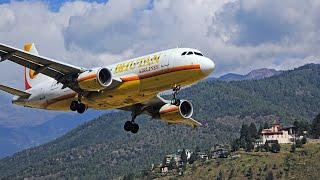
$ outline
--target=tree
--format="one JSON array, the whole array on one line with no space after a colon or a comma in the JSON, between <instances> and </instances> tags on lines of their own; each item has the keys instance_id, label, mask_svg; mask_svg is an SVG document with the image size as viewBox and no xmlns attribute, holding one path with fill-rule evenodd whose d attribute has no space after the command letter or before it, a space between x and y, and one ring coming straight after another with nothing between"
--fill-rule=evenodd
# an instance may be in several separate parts
<instances>
[{"instance_id":1,"label":"tree","mask_svg":"<svg viewBox=\"0 0 320 180\"><path fill-rule=\"evenodd\" d=\"M297 139L296 142L296 147L298 148L302 148L302 144L303 145L300 139Z\"/></svg>"},{"instance_id":2,"label":"tree","mask_svg":"<svg viewBox=\"0 0 320 180\"><path fill-rule=\"evenodd\" d=\"M273 180L274 179L272 171L268 171L267 175L266 176L266 180Z\"/></svg>"},{"instance_id":3,"label":"tree","mask_svg":"<svg viewBox=\"0 0 320 180\"><path fill-rule=\"evenodd\" d=\"M252 138L257 139L258 137L257 129L255 123L251 123L248 130L249 130L249 134L250 138Z\"/></svg>"},{"instance_id":4,"label":"tree","mask_svg":"<svg viewBox=\"0 0 320 180\"><path fill-rule=\"evenodd\" d=\"M246 124L242 124L242 126L240 132L240 139L243 139L247 141L250 137L249 134L249 128Z\"/></svg>"},{"instance_id":5,"label":"tree","mask_svg":"<svg viewBox=\"0 0 320 180\"><path fill-rule=\"evenodd\" d=\"M162 161L162 166L164 166L162 167L167 166L167 158L165 156Z\"/></svg>"},{"instance_id":6,"label":"tree","mask_svg":"<svg viewBox=\"0 0 320 180\"><path fill-rule=\"evenodd\" d=\"M245 175L248 179L252 179L253 174L252 169L250 166L249 168L245 174Z\"/></svg>"},{"instance_id":7,"label":"tree","mask_svg":"<svg viewBox=\"0 0 320 180\"><path fill-rule=\"evenodd\" d=\"M169 164L168 168L171 170L175 168L176 168L176 162L174 158L172 157Z\"/></svg>"},{"instance_id":8,"label":"tree","mask_svg":"<svg viewBox=\"0 0 320 180\"><path fill-rule=\"evenodd\" d=\"M248 152L251 152L254 148L254 146L252 142L251 141L247 141L246 144L246 148L244 149Z\"/></svg>"},{"instance_id":9,"label":"tree","mask_svg":"<svg viewBox=\"0 0 320 180\"><path fill-rule=\"evenodd\" d=\"M195 148L195 153L199 153L200 152L200 148L201 147L197 146Z\"/></svg>"},{"instance_id":10,"label":"tree","mask_svg":"<svg viewBox=\"0 0 320 180\"><path fill-rule=\"evenodd\" d=\"M222 180L223 178L223 174L221 170L220 169L218 176L217 175L216 180Z\"/></svg>"},{"instance_id":11,"label":"tree","mask_svg":"<svg viewBox=\"0 0 320 180\"><path fill-rule=\"evenodd\" d=\"M311 133L314 138L319 138L320 136L320 114L318 114L314 120L312 122L311 129Z\"/></svg>"},{"instance_id":12,"label":"tree","mask_svg":"<svg viewBox=\"0 0 320 180\"><path fill-rule=\"evenodd\" d=\"M266 121L263 126L263 129L267 129L271 127L269 125Z\"/></svg>"},{"instance_id":13,"label":"tree","mask_svg":"<svg viewBox=\"0 0 320 180\"><path fill-rule=\"evenodd\" d=\"M271 146L270 151L274 153L278 153L280 151L281 147L278 143L273 143Z\"/></svg>"},{"instance_id":14,"label":"tree","mask_svg":"<svg viewBox=\"0 0 320 180\"><path fill-rule=\"evenodd\" d=\"M187 157L185 149L183 149L181 153L181 159L184 165L186 165L187 161Z\"/></svg>"},{"instance_id":15,"label":"tree","mask_svg":"<svg viewBox=\"0 0 320 180\"><path fill-rule=\"evenodd\" d=\"M197 159L197 157L196 153L192 153L189 159L189 164L193 164Z\"/></svg>"},{"instance_id":16,"label":"tree","mask_svg":"<svg viewBox=\"0 0 320 180\"><path fill-rule=\"evenodd\" d=\"M232 141L231 144L231 151L234 152L239 150L240 148L240 139L236 139Z\"/></svg>"},{"instance_id":17,"label":"tree","mask_svg":"<svg viewBox=\"0 0 320 180\"><path fill-rule=\"evenodd\" d=\"M291 153L295 153L296 149L296 148L295 144L292 144L291 147L290 151Z\"/></svg>"},{"instance_id":18,"label":"tree","mask_svg":"<svg viewBox=\"0 0 320 180\"><path fill-rule=\"evenodd\" d=\"M294 128L296 135L300 135L298 136L304 135L303 132L305 131L309 131L310 129L310 124L309 126L308 122L304 121L299 121L295 120L293 124L295 128Z\"/></svg>"},{"instance_id":19,"label":"tree","mask_svg":"<svg viewBox=\"0 0 320 180\"><path fill-rule=\"evenodd\" d=\"M301 143L304 144L308 143L307 142L307 140L305 136L303 136L302 140L301 138Z\"/></svg>"}]
</instances>

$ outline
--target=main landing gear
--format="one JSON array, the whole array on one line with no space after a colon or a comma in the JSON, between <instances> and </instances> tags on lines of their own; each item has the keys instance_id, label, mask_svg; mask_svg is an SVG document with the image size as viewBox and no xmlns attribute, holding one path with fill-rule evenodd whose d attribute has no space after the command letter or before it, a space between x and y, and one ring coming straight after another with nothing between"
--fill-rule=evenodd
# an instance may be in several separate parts
<instances>
[{"instance_id":1,"label":"main landing gear","mask_svg":"<svg viewBox=\"0 0 320 180\"><path fill-rule=\"evenodd\" d=\"M72 101L70 106L70 110L72 111L76 111L81 114L85 112L87 108L86 108L85 104L84 104L79 101Z\"/></svg>"},{"instance_id":2,"label":"main landing gear","mask_svg":"<svg viewBox=\"0 0 320 180\"><path fill-rule=\"evenodd\" d=\"M140 106L135 106L134 108L133 106L132 115L131 113L132 118L131 121L127 121L124 125L124 129L125 131L129 131L133 133L134 134L136 134L139 130L139 125L136 123L135 122L136 117L142 113L143 112L143 108Z\"/></svg>"},{"instance_id":3,"label":"main landing gear","mask_svg":"<svg viewBox=\"0 0 320 180\"><path fill-rule=\"evenodd\" d=\"M178 97L176 97L179 92L181 89L182 88L178 85L175 85L173 88L173 94L172 92L173 98L171 101L171 104L174 105L179 106L181 101L179 101L181 100L176 98Z\"/></svg>"}]
</instances>

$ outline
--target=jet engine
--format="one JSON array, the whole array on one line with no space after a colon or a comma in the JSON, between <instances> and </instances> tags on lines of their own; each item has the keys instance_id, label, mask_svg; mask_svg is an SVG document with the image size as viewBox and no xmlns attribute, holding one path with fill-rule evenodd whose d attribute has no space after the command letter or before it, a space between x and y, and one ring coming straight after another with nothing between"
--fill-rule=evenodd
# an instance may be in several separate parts
<instances>
[{"instance_id":1,"label":"jet engine","mask_svg":"<svg viewBox=\"0 0 320 180\"><path fill-rule=\"evenodd\" d=\"M89 91L98 91L102 90L111 85L112 81L112 74L110 70L106 68L97 68L95 69L86 71L80 74L77 79L79 86L81 89Z\"/></svg>"},{"instance_id":2,"label":"jet engine","mask_svg":"<svg viewBox=\"0 0 320 180\"><path fill-rule=\"evenodd\" d=\"M191 118L191 117L193 114L193 108L192 104L188 101L184 100L181 100L181 102L179 106L174 105L170 104L166 104L161 107L159 111L160 116L160 120L161 119L169 123L175 124L182 123L187 119Z\"/></svg>"}]
</instances>

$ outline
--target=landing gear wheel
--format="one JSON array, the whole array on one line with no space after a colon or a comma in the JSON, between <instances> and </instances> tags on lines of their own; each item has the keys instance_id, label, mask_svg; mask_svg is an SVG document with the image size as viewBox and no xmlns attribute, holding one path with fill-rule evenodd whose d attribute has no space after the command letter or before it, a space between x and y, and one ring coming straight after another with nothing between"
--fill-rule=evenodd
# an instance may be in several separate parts
<instances>
[{"instance_id":1,"label":"landing gear wheel","mask_svg":"<svg viewBox=\"0 0 320 180\"><path fill-rule=\"evenodd\" d=\"M79 103L77 106L77 112L80 114L84 113L86 111L86 107L83 103Z\"/></svg>"},{"instance_id":2,"label":"landing gear wheel","mask_svg":"<svg viewBox=\"0 0 320 180\"><path fill-rule=\"evenodd\" d=\"M70 107L71 112L72 111L76 111L77 110L78 102L76 101L72 101Z\"/></svg>"},{"instance_id":3,"label":"landing gear wheel","mask_svg":"<svg viewBox=\"0 0 320 180\"><path fill-rule=\"evenodd\" d=\"M124 130L127 131L131 131L133 125L131 121L127 121L124 125Z\"/></svg>"},{"instance_id":4,"label":"landing gear wheel","mask_svg":"<svg viewBox=\"0 0 320 180\"><path fill-rule=\"evenodd\" d=\"M135 123L133 123L132 126L131 132L134 134L136 134L139 130L139 125Z\"/></svg>"}]
</instances>

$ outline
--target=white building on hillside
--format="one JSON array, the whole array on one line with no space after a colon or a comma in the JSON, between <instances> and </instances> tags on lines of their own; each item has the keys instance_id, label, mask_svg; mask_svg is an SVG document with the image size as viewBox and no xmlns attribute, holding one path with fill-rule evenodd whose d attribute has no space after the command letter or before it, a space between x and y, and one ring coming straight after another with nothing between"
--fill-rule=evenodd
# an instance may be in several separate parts
<instances>
[{"instance_id":1,"label":"white building on hillside","mask_svg":"<svg viewBox=\"0 0 320 180\"><path fill-rule=\"evenodd\" d=\"M262 135L262 141L264 145L267 142L272 142L276 141L280 144L294 143L294 135L293 126L288 127L284 127L282 128L279 123L274 123L271 128L267 129L263 129L261 133Z\"/></svg>"}]
</instances>

